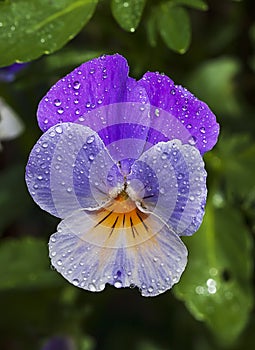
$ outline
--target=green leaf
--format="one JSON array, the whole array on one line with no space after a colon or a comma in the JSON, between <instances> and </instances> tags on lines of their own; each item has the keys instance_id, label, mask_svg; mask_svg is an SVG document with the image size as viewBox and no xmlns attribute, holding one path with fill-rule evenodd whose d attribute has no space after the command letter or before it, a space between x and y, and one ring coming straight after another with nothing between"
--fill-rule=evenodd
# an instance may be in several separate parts
<instances>
[{"instance_id":1,"label":"green leaf","mask_svg":"<svg viewBox=\"0 0 255 350\"><path fill-rule=\"evenodd\" d=\"M7 239L1 243L0 250L0 290L13 289L27 289L31 288L55 286L60 285L61 281L57 273L53 272L50 267L50 261L48 257L47 242L37 239L31 238L14 239Z\"/></svg>"},{"instance_id":2,"label":"green leaf","mask_svg":"<svg viewBox=\"0 0 255 350\"><path fill-rule=\"evenodd\" d=\"M236 96L236 84L235 86L234 78L240 70L240 63L235 59L231 57L222 57L210 60L199 66L199 68L192 74L188 80L188 86L199 98L207 102L217 115L224 114L235 116L240 113L240 104Z\"/></svg>"},{"instance_id":3,"label":"green leaf","mask_svg":"<svg viewBox=\"0 0 255 350\"><path fill-rule=\"evenodd\" d=\"M138 26L139 22L140 22L143 11L146 1L147 0L112 0L111 4L112 12L114 17L118 23L123 29L127 31L134 32Z\"/></svg>"},{"instance_id":4,"label":"green leaf","mask_svg":"<svg viewBox=\"0 0 255 350\"><path fill-rule=\"evenodd\" d=\"M173 2L173 3L181 5L186 5L186 6L194 8L199 10L206 11L208 8L208 6L206 2L202 0L172 0Z\"/></svg>"},{"instance_id":5,"label":"green leaf","mask_svg":"<svg viewBox=\"0 0 255 350\"><path fill-rule=\"evenodd\" d=\"M209 327L215 334L222 343L226 344L234 342L246 324L253 304L253 298L251 286L252 262L252 241L250 235L240 217L240 213L231 208L225 207L218 209L214 208L211 199L207 205L205 217L202 225L199 231L192 237L187 238L185 241L189 250L189 258L187 268L183 275L179 284L175 287L174 291L177 297L184 301L187 307L196 319L205 321Z\"/></svg>"},{"instance_id":6,"label":"green leaf","mask_svg":"<svg viewBox=\"0 0 255 350\"><path fill-rule=\"evenodd\" d=\"M234 135L232 134L227 136L223 134L218 144L217 148L214 152L210 152L207 157L213 167L218 169L220 175L224 177L224 186L228 195L232 197L234 195L243 198L250 194L251 190L255 188L254 178L255 168L255 143L251 138L246 135Z\"/></svg>"},{"instance_id":7,"label":"green leaf","mask_svg":"<svg viewBox=\"0 0 255 350\"><path fill-rule=\"evenodd\" d=\"M156 47L157 41L157 13L155 9L155 7L153 7L148 18L146 25L147 34L149 42L152 47Z\"/></svg>"},{"instance_id":8,"label":"green leaf","mask_svg":"<svg viewBox=\"0 0 255 350\"><path fill-rule=\"evenodd\" d=\"M189 16L186 10L181 7L175 6L170 2L164 3L159 7L158 14L158 28L162 38L167 46L171 49L177 52L182 54L186 52L190 44L191 38L191 29Z\"/></svg>"},{"instance_id":9,"label":"green leaf","mask_svg":"<svg viewBox=\"0 0 255 350\"><path fill-rule=\"evenodd\" d=\"M51 53L57 50L63 46L76 35L89 20L94 12L98 0L60 0L56 1L44 0L12 0L0 4L0 50L1 54L0 59L0 67L12 64L16 61L29 61L42 55Z\"/></svg>"}]
</instances>

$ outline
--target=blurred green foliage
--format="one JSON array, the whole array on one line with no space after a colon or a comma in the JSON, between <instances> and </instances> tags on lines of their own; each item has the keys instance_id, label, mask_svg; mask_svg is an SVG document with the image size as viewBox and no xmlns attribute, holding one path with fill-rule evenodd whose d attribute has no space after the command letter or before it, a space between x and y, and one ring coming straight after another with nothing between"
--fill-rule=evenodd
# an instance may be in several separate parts
<instances>
[{"instance_id":1,"label":"blurred green foliage","mask_svg":"<svg viewBox=\"0 0 255 350\"><path fill-rule=\"evenodd\" d=\"M32 61L25 70L19 72L15 81L11 83L0 82L0 95L15 109L26 125L26 130L19 139L3 143L3 149L0 155L0 283L0 349L39 349L54 336L65 336L73 338L77 349L86 350L98 349L173 350L216 350L220 349L243 350L253 348L255 341L254 279L255 179L255 101L255 5L254 1L208 0L147 0L55 1L6 0L0 2L0 67L19 61ZM143 299L137 290L117 290L109 285L103 293L92 294L71 286L50 268L46 245L50 234L54 232L58 221L37 207L27 193L24 181L24 169L30 149L41 134L36 121L36 109L39 101L51 85L77 65L101 54L120 52L128 59L132 76L139 78L146 70L161 71L193 92L213 109L221 126L221 134L217 146L205 156L208 178L209 195L204 222L198 232L185 240L189 250L189 262L180 282L173 290L153 299Z\"/></svg>"}]
</instances>

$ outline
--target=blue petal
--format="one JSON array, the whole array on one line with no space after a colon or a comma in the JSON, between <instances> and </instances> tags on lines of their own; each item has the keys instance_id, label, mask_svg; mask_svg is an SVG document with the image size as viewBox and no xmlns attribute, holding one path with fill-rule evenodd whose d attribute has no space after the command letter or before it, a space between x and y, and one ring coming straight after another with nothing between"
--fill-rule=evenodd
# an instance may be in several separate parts
<instances>
[{"instance_id":1,"label":"blue petal","mask_svg":"<svg viewBox=\"0 0 255 350\"><path fill-rule=\"evenodd\" d=\"M113 284L116 288L138 286L143 296L155 296L171 288L179 279L186 265L187 259L187 250L178 236L156 217L152 215L146 216L144 223L135 224L135 235L131 235L131 228L117 227L113 232L110 226L99 224L102 212L95 212L77 211L68 218L62 221L58 227L58 232L51 236L49 246L52 265L71 283L86 290L95 291L103 291L106 283Z\"/></svg>"},{"instance_id":2,"label":"blue petal","mask_svg":"<svg viewBox=\"0 0 255 350\"><path fill-rule=\"evenodd\" d=\"M140 209L145 212L153 213L159 217L179 235L190 235L197 231L202 221L207 193L206 182L206 172L204 168L204 163L199 152L195 147L188 145L183 145L178 139L173 141L161 142L147 150L132 166L132 172L128 178L130 188L137 194L137 181L144 185L144 189L142 193L138 194L137 201Z\"/></svg>"},{"instance_id":3,"label":"blue petal","mask_svg":"<svg viewBox=\"0 0 255 350\"><path fill-rule=\"evenodd\" d=\"M97 209L109 200L108 193L111 187L119 186L123 183L123 179L117 167L104 146L103 142L96 133L89 128L81 125L69 123L63 123L51 128L43 134L31 152L26 170L26 180L28 188L34 200L41 208L58 217L65 217L80 208Z\"/></svg>"}]
</instances>

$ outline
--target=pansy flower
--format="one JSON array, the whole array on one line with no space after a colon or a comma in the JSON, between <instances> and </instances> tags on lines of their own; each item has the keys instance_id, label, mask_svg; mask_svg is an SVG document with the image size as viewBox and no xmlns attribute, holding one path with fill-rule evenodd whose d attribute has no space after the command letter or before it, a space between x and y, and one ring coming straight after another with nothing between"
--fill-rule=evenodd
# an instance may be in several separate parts
<instances>
[{"instance_id":1,"label":"pansy flower","mask_svg":"<svg viewBox=\"0 0 255 350\"><path fill-rule=\"evenodd\" d=\"M26 171L26 180L30 193L35 201L41 208L62 219L55 233L50 237L49 248L52 265L69 281L76 286L91 291L102 291L107 283L118 287L138 286L143 296L155 296L169 289L179 280L187 262L187 249L179 237L195 233L202 222L207 193L206 176L202 155L213 147L217 140L219 128L214 115L206 105L181 86L176 86L171 79L164 75L148 72L138 81L128 76L128 65L123 57L117 54L94 59L83 64L54 85L40 102L38 110L38 123L44 133L31 151Z\"/></svg>"}]
</instances>

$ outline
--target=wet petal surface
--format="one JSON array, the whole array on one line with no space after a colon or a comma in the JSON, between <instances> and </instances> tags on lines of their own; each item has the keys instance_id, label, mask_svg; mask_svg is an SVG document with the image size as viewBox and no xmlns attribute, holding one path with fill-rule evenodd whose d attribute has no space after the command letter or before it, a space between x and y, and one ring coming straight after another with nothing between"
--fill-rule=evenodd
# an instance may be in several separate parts
<instances>
[{"instance_id":1,"label":"wet petal surface","mask_svg":"<svg viewBox=\"0 0 255 350\"><path fill-rule=\"evenodd\" d=\"M87 127L81 125L70 123L63 123L53 127L46 132L42 136L34 147L30 155L26 170L26 180L29 191L35 201L41 208L58 217L65 217L80 208L95 209L99 208L109 200L108 193L112 187L122 186L123 178L119 172L117 167L107 151L102 141L94 131Z\"/></svg>"},{"instance_id":2,"label":"wet petal surface","mask_svg":"<svg viewBox=\"0 0 255 350\"><path fill-rule=\"evenodd\" d=\"M80 117L88 117L88 113L97 108L114 103L129 101L141 102L146 100L147 96L145 89L137 85L134 79L128 77L129 68L125 58L117 54L110 56L104 56L92 60L85 63L60 80L52 87L44 98L40 102L37 113L38 121L40 127L42 131L46 131L52 126L61 122L74 122Z\"/></svg>"},{"instance_id":3,"label":"wet petal surface","mask_svg":"<svg viewBox=\"0 0 255 350\"><path fill-rule=\"evenodd\" d=\"M120 221L120 225L114 224L116 213L112 218L108 217L102 221L101 212L93 212L77 211L69 218L62 221L58 227L58 232L51 236L49 246L52 265L71 283L84 289L92 291L102 291L107 283L111 284L118 288L123 287L138 286L143 296L155 296L171 288L173 284L177 283L186 265L187 257L187 251L180 238L170 230L156 217L152 215L146 216L140 212L143 222L139 219L135 221L135 214L131 213L129 217L134 217L133 232L130 221L126 217L126 222Z\"/></svg>"},{"instance_id":4,"label":"wet petal surface","mask_svg":"<svg viewBox=\"0 0 255 350\"><path fill-rule=\"evenodd\" d=\"M207 193L206 182L206 172L204 168L204 163L199 152L194 146L184 145L178 140L161 142L152 147L141 156L132 166L132 172L128 179L130 186L136 194L140 209L145 212L152 212L163 220L179 235L191 235L198 229L202 221Z\"/></svg>"},{"instance_id":5,"label":"wet petal surface","mask_svg":"<svg viewBox=\"0 0 255 350\"><path fill-rule=\"evenodd\" d=\"M219 130L219 125L217 124L215 116L206 104L199 100L186 89L181 86L176 86L172 80L168 77L157 73L147 72L138 83L140 85L146 89L150 103L154 106L169 112L169 114L175 116L188 130L191 136L190 143L193 143L200 151L203 154L211 149L217 141Z\"/></svg>"}]
</instances>

